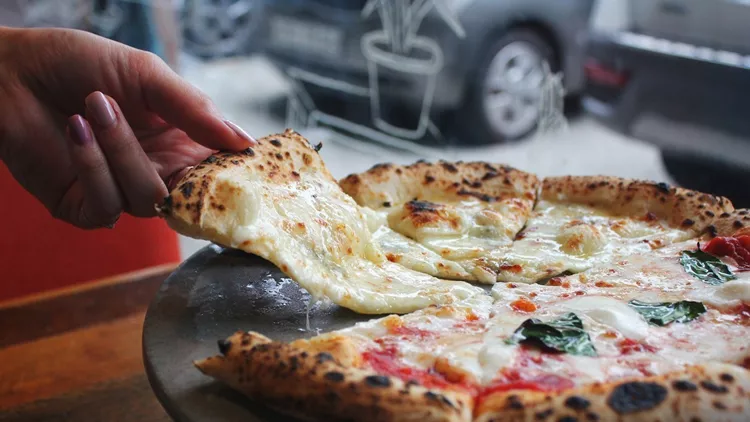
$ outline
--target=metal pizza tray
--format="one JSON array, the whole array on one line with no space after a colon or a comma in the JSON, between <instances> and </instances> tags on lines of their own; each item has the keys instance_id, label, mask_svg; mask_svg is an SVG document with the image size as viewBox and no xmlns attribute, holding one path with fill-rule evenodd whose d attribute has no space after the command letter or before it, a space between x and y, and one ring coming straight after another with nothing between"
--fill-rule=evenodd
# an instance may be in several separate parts
<instances>
[{"instance_id":1,"label":"metal pizza tray","mask_svg":"<svg viewBox=\"0 0 750 422\"><path fill-rule=\"evenodd\" d=\"M277 340L288 341L350 326L357 322L373 318L332 305L314 305L309 313L311 330L306 330L306 311L310 296L295 283L286 277L271 263L255 256L213 245L204 248L190 258L167 278L147 311L143 332L143 356L148 378L157 397L171 417L178 422L237 422L294 421L255 402L202 374L194 367L192 362L218 353L217 340L225 338L238 330L259 332Z\"/></svg>"}]
</instances>

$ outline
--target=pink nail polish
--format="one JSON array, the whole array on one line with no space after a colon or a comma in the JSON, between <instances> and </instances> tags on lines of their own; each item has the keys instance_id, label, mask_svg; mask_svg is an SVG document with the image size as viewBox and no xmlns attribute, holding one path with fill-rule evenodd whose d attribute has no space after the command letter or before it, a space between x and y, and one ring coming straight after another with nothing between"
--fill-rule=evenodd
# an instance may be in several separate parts
<instances>
[{"instance_id":1,"label":"pink nail polish","mask_svg":"<svg viewBox=\"0 0 750 422\"><path fill-rule=\"evenodd\" d=\"M114 110L106 97L101 92L97 91L90 95L86 99L86 106L91 112L97 124L102 127L106 128L113 125L115 123L116 117Z\"/></svg>"},{"instance_id":2,"label":"pink nail polish","mask_svg":"<svg viewBox=\"0 0 750 422\"><path fill-rule=\"evenodd\" d=\"M239 126L232 122L224 119L224 123L231 129L240 137L252 144L257 144L257 141L251 136L241 128Z\"/></svg>"},{"instance_id":3,"label":"pink nail polish","mask_svg":"<svg viewBox=\"0 0 750 422\"><path fill-rule=\"evenodd\" d=\"M73 141L78 145L83 146L91 144L93 141L92 133L89 125L83 117L79 115L73 115L68 120L69 135Z\"/></svg>"}]
</instances>

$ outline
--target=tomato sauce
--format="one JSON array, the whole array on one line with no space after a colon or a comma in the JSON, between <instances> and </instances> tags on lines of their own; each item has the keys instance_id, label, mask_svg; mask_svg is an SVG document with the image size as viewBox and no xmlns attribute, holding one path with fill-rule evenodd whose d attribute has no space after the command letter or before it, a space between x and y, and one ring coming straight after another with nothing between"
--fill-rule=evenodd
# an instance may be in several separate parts
<instances>
[{"instance_id":1,"label":"tomato sauce","mask_svg":"<svg viewBox=\"0 0 750 422\"><path fill-rule=\"evenodd\" d=\"M459 389L464 390L473 391L477 388L466 384L449 382L440 374L434 371L415 368L407 365L402 362L399 357L397 348L392 345L386 345L379 349L371 349L364 352L363 357L364 361L376 372L380 374L396 377L406 382L411 381L415 381L428 388L449 389Z\"/></svg>"},{"instance_id":2,"label":"tomato sauce","mask_svg":"<svg viewBox=\"0 0 750 422\"><path fill-rule=\"evenodd\" d=\"M633 353L648 352L654 353L658 351L658 349L654 347L644 343L639 342L633 339L625 338L617 344L620 350L623 355L628 355Z\"/></svg>"},{"instance_id":3,"label":"tomato sauce","mask_svg":"<svg viewBox=\"0 0 750 422\"><path fill-rule=\"evenodd\" d=\"M703 251L717 257L726 257L730 258L736 262L739 271L746 271L750 270L750 236L745 235L734 237L717 237L708 242L700 247Z\"/></svg>"},{"instance_id":4,"label":"tomato sauce","mask_svg":"<svg viewBox=\"0 0 750 422\"><path fill-rule=\"evenodd\" d=\"M486 398L496 393L504 392L514 390L528 390L540 392L551 392L560 391L573 388L575 385L570 379L554 374L531 374L524 371L510 369L504 371L502 378L488 386L481 389L476 396L476 406L480 405Z\"/></svg>"}]
</instances>

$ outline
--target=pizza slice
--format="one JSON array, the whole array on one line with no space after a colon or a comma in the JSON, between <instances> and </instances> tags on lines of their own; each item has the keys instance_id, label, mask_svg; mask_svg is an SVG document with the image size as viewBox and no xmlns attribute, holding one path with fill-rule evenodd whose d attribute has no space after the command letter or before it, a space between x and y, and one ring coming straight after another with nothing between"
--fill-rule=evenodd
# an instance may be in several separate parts
<instances>
[{"instance_id":1,"label":"pizza slice","mask_svg":"<svg viewBox=\"0 0 750 422\"><path fill-rule=\"evenodd\" d=\"M210 157L187 173L158 210L174 230L185 235L208 240L224 246L243 250L269 260L303 287L315 298L328 298L338 305L366 314L402 313L439 303L449 303L482 293L481 289L462 282L441 280L390 262L373 240L366 216L358 205L343 192L326 168L315 148L299 134L289 131L260 139L258 146L239 153L221 153Z\"/></svg>"},{"instance_id":2,"label":"pizza slice","mask_svg":"<svg viewBox=\"0 0 750 422\"><path fill-rule=\"evenodd\" d=\"M496 249L484 257L461 261L462 266L479 280L530 283L542 281L561 274L581 272L599 263L611 263L615 253L626 255L658 249L671 244L696 237L708 230L718 216L727 216L734 209L727 199L662 184L600 176L568 176L544 179L539 200L524 229L517 236L512 245Z\"/></svg>"},{"instance_id":3,"label":"pizza slice","mask_svg":"<svg viewBox=\"0 0 750 422\"><path fill-rule=\"evenodd\" d=\"M517 297L514 301L501 295L496 303L481 295L453 305L435 306L404 316L391 316L355 325L350 328L287 344L272 341L255 333L239 333L220 343L221 354L195 363L201 371L282 412L315 420L407 421L417 418L427 421L511 420L639 420L740 420L750 412L750 371L724 362L747 354L745 343L750 327L741 323L728 324L713 310L692 310L675 317L664 311L638 309L627 301L639 292L600 289L591 295L562 297L563 289L546 286L498 284L494 290L512 290Z\"/></svg>"},{"instance_id":4,"label":"pizza slice","mask_svg":"<svg viewBox=\"0 0 750 422\"><path fill-rule=\"evenodd\" d=\"M431 163L421 161L411 165L380 164L363 173L350 175L339 182L343 190L354 198L357 203L374 211L382 216L383 224L398 233L431 250L446 260L471 259L483 256L500 247L508 246L524 225L533 207L539 182L535 176L506 166L481 162ZM385 252L398 253L398 248L385 241L380 243ZM473 276L464 271L454 277L473 280Z\"/></svg>"},{"instance_id":5,"label":"pizza slice","mask_svg":"<svg viewBox=\"0 0 750 422\"><path fill-rule=\"evenodd\" d=\"M455 304L430 307L402 317L395 315L358 324L351 328L285 344L273 341L257 333L238 333L219 343L221 355L196 362L196 366L204 373L217 379L281 412L311 420L404 421L471 421L476 383L469 370L462 371L460 362L467 362L463 354L453 351L479 344L492 300L488 295L481 295Z\"/></svg>"}]
</instances>

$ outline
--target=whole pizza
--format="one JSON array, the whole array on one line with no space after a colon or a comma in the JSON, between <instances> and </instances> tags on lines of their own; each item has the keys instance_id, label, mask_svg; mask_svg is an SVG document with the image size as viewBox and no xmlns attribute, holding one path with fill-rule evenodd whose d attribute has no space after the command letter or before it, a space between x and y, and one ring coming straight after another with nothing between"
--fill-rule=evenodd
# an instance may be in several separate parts
<instances>
[{"instance_id":1,"label":"whole pizza","mask_svg":"<svg viewBox=\"0 0 750 422\"><path fill-rule=\"evenodd\" d=\"M200 371L279 411L307 420L408 421L750 421L750 223L749 210L737 210L727 199L663 184L602 176L539 177L502 164L479 162L419 162L409 165L382 164L337 182L330 174L313 144L291 130L261 139L258 145L238 153L217 153L189 171L157 209L177 232L257 255L273 263L315 297L372 317L368 322L285 344L255 332L239 332L219 341L219 354L194 363Z\"/></svg>"}]
</instances>

